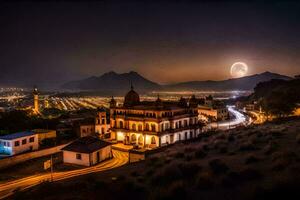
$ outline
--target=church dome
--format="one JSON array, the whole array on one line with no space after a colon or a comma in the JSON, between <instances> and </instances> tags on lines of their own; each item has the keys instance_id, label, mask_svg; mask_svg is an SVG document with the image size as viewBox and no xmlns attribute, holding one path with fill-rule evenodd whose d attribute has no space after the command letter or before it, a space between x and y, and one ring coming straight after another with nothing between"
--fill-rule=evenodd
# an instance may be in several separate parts
<instances>
[{"instance_id":1,"label":"church dome","mask_svg":"<svg viewBox=\"0 0 300 200\"><path fill-rule=\"evenodd\" d=\"M133 87L131 87L131 90L126 94L124 102L124 106L133 106L139 104L140 102L139 94L133 90Z\"/></svg>"}]
</instances>

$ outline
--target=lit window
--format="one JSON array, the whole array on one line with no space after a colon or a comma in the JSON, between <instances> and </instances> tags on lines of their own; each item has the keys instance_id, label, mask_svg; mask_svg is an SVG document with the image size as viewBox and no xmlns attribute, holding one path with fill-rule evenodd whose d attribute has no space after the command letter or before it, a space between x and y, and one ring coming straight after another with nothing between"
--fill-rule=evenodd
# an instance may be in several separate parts
<instances>
[{"instance_id":1,"label":"lit window","mask_svg":"<svg viewBox=\"0 0 300 200\"><path fill-rule=\"evenodd\" d=\"M26 144L27 142L27 140L25 139L22 140L22 145Z\"/></svg>"},{"instance_id":2,"label":"lit window","mask_svg":"<svg viewBox=\"0 0 300 200\"><path fill-rule=\"evenodd\" d=\"M76 158L77 160L81 160L82 159L81 154L76 154Z\"/></svg>"},{"instance_id":3,"label":"lit window","mask_svg":"<svg viewBox=\"0 0 300 200\"><path fill-rule=\"evenodd\" d=\"M13 146L19 146L20 145L19 141L15 141L15 145Z\"/></svg>"},{"instance_id":4,"label":"lit window","mask_svg":"<svg viewBox=\"0 0 300 200\"><path fill-rule=\"evenodd\" d=\"M30 137L29 140L30 143L34 142L34 137Z\"/></svg>"}]
</instances>

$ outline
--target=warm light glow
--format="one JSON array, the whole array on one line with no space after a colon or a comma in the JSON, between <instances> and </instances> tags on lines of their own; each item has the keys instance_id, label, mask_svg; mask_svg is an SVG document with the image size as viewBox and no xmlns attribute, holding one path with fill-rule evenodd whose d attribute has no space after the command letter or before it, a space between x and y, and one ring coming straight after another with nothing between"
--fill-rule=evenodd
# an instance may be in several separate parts
<instances>
[{"instance_id":1,"label":"warm light glow","mask_svg":"<svg viewBox=\"0 0 300 200\"><path fill-rule=\"evenodd\" d=\"M231 68L230 72L232 77L237 78L242 77L246 75L248 71L248 67L246 63L242 62L238 62L234 63L231 67Z\"/></svg>"}]
</instances>

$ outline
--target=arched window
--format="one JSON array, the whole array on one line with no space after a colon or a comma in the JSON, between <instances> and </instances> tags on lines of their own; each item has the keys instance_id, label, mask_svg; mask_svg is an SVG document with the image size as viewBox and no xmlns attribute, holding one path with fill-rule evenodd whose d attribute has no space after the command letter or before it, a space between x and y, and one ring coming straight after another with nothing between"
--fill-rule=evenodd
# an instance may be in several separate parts
<instances>
[{"instance_id":1,"label":"arched window","mask_svg":"<svg viewBox=\"0 0 300 200\"><path fill-rule=\"evenodd\" d=\"M119 127L122 128L123 128L123 121L120 121L119 123Z\"/></svg>"},{"instance_id":2,"label":"arched window","mask_svg":"<svg viewBox=\"0 0 300 200\"><path fill-rule=\"evenodd\" d=\"M142 124L139 124L138 127L138 131L142 131Z\"/></svg>"},{"instance_id":3,"label":"arched window","mask_svg":"<svg viewBox=\"0 0 300 200\"><path fill-rule=\"evenodd\" d=\"M149 125L150 124L146 123L146 129L145 127L146 131L149 131Z\"/></svg>"},{"instance_id":4,"label":"arched window","mask_svg":"<svg viewBox=\"0 0 300 200\"><path fill-rule=\"evenodd\" d=\"M151 144L156 144L156 141L154 136L152 136L151 139Z\"/></svg>"},{"instance_id":5,"label":"arched window","mask_svg":"<svg viewBox=\"0 0 300 200\"><path fill-rule=\"evenodd\" d=\"M131 143L136 143L136 141L137 139L135 134L132 134L131 137Z\"/></svg>"},{"instance_id":6,"label":"arched window","mask_svg":"<svg viewBox=\"0 0 300 200\"><path fill-rule=\"evenodd\" d=\"M143 136L141 134L138 138L138 143L139 145L143 145Z\"/></svg>"},{"instance_id":7,"label":"arched window","mask_svg":"<svg viewBox=\"0 0 300 200\"><path fill-rule=\"evenodd\" d=\"M132 124L132 130L136 131L136 124Z\"/></svg>"},{"instance_id":8,"label":"arched window","mask_svg":"<svg viewBox=\"0 0 300 200\"><path fill-rule=\"evenodd\" d=\"M156 127L155 124L151 124L151 131L155 132L156 131Z\"/></svg>"}]
</instances>

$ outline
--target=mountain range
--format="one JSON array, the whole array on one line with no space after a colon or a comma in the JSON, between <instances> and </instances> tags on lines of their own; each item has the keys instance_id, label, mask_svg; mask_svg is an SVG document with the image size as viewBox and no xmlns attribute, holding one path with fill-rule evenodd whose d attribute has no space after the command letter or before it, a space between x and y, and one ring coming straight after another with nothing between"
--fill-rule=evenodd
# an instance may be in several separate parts
<instances>
[{"instance_id":1,"label":"mountain range","mask_svg":"<svg viewBox=\"0 0 300 200\"><path fill-rule=\"evenodd\" d=\"M239 78L227 79L229 80L214 81L210 80L206 81L192 81L166 85L162 85L149 80L145 78L136 72L132 71L128 73L123 73L119 74L113 71L112 71L97 77L93 76L85 79L68 82L62 85L63 89L73 90L88 91L96 91L106 93L123 93L129 90L131 83L138 92L144 93L152 91L161 91L165 90L172 91L183 91L181 90L197 91L202 90L207 91L242 90L253 90L258 83L268 81L274 79L278 79L289 80L293 78L287 76L269 72L265 72L260 74L256 74Z\"/></svg>"}]
</instances>

